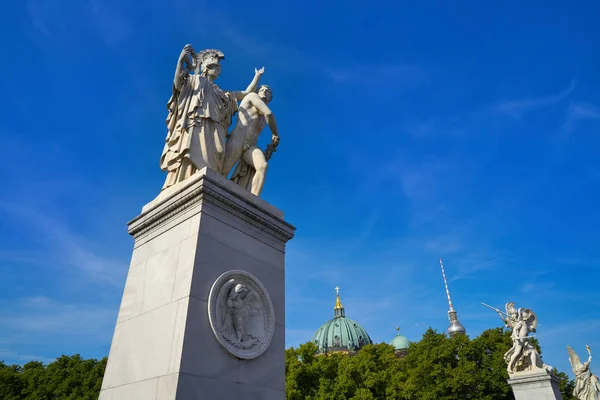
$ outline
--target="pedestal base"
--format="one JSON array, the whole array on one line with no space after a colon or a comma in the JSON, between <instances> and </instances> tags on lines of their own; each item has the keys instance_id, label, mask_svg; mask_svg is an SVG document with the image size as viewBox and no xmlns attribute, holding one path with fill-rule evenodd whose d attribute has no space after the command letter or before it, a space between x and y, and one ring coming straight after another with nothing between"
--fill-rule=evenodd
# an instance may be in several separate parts
<instances>
[{"instance_id":1,"label":"pedestal base","mask_svg":"<svg viewBox=\"0 0 600 400\"><path fill-rule=\"evenodd\" d=\"M284 271L285 243L293 237L294 228L283 220L283 213L257 197L250 194L211 170L203 169L191 178L169 189L143 208L142 214L129 223L129 232L136 240L99 400L252 399L284 400L285 396L284 325L285 318ZM238 359L219 343L209 321L208 302L211 285L224 273L231 270L244 270L260 281L271 299L275 324L272 341L262 355L252 359Z\"/></svg>"},{"instance_id":2,"label":"pedestal base","mask_svg":"<svg viewBox=\"0 0 600 400\"><path fill-rule=\"evenodd\" d=\"M520 372L510 375L510 378L506 381L511 385L516 400L563 400L558 384L557 378L551 374L543 370L535 371Z\"/></svg>"}]
</instances>

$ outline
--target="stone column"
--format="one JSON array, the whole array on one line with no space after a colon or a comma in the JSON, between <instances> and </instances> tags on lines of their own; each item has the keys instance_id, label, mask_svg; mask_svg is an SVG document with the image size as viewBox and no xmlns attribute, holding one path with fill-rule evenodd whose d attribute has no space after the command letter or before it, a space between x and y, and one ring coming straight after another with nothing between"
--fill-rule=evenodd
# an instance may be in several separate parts
<instances>
[{"instance_id":1,"label":"stone column","mask_svg":"<svg viewBox=\"0 0 600 400\"><path fill-rule=\"evenodd\" d=\"M284 266L285 245L293 236L295 228L284 221L282 212L209 169L205 168L187 180L164 191L153 201L143 208L142 214L129 223L129 232L136 240L100 395L100 400L243 399L285 399L284 332L285 315ZM230 289L217 293L220 284L229 282L227 272L233 270L244 274L249 289L260 292L266 321L271 324L269 340L261 340L262 352L259 356L235 355L221 343L228 344L219 334L221 324L232 326L226 306L209 312L209 297L226 305Z\"/></svg>"},{"instance_id":2,"label":"stone column","mask_svg":"<svg viewBox=\"0 0 600 400\"><path fill-rule=\"evenodd\" d=\"M508 375L511 377L506 381L511 385L516 400L563 400L558 384L558 380L555 376L548 372L542 369L538 370L519 372Z\"/></svg>"}]
</instances>

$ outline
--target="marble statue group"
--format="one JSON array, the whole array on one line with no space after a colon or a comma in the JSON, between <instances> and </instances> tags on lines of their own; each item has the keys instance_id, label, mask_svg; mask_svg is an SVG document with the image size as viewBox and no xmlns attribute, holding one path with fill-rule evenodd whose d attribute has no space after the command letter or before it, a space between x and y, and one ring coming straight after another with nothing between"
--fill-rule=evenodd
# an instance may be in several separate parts
<instances>
[{"instance_id":1,"label":"marble statue group","mask_svg":"<svg viewBox=\"0 0 600 400\"><path fill-rule=\"evenodd\" d=\"M233 171L232 180L253 194L259 197L264 185L267 163L279 143L279 136L275 118L268 105L274 95L268 85L257 86L265 68L255 69L255 74L247 89L239 91L229 91L221 89L215 82L221 73L220 61L224 59L224 54L220 50L208 49L197 52L188 43L181 52L178 60L173 82L172 95L167 105L168 111L167 124L168 132L160 161L160 167L167 175L163 190L185 180L204 167L208 167L226 177ZM257 147L258 136L267 124L272 132L272 140L265 152ZM236 124L229 133L229 129L236 114L237 118Z\"/></svg>"},{"instance_id":2,"label":"marble statue group","mask_svg":"<svg viewBox=\"0 0 600 400\"><path fill-rule=\"evenodd\" d=\"M513 302L508 302L505 306L505 313L496 310L499 316L508 328L512 329L511 337L513 341L513 346L504 356L507 366L508 373L513 374L520 371L531 370L535 368L545 370L550 372L553 367L544 364L537 350L529 340L529 333L536 333L537 321L537 316L532 310L525 308L516 309Z\"/></svg>"},{"instance_id":3,"label":"marble statue group","mask_svg":"<svg viewBox=\"0 0 600 400\"><path fill-rule=\"evenodd\" d=\"M515 376L521 373L538 372L552 373L553 368L543 362L534 345L530 341L530 333L535 333L537 325L537 316L532 310L525 308L516 309L513 302L506 302L505 307L505 312L483 303L483 305L496 311L506 326L512 330L511 337L513 344L504 356L509 376ZM600 400L600 380L589 370L592 359L590 346L586 346L588 354L588 360L582 364L578 355L571 347L567 346L571 366L576 378L576 385L572 395L581 400Z\"/></svg>"}]
</instances>

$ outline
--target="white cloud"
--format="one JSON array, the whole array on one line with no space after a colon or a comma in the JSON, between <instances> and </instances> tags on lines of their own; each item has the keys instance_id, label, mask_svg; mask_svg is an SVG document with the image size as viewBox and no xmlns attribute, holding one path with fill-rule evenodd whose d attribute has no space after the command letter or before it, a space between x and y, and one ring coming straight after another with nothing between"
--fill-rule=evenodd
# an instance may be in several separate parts
<instances>
[{"instance_id":1,"label":"white cloud","mask_svg":"<svg viewBox=\"0 0 600 400\"><path fill-rule=\"evenodd\" d=\"M516 100L502 101L492 106L492 111L498 114L510 116L516 118L520 118L527 113L537 109L549 107L557 104L569 96L574 90L577 82L573 80L566 89L559 93L554 95L535 97Z\"/></svg>"},{"instance_id":2,"label":"white cloud","mask_svg":"<svg viewBox=\"0 0 600 400\"><path fill-rule=\"evenodd\" d=\"M4 358L9 363L18 363L36 360L48 362L64 353L84 353L99 348L105 348L107 353L112 330L116 321L117 309L117 304L101 304L79 301L65 302L46 297L32 297L0 302L0 308L4 311L0 317L0 331L2 335L0 342L0 359Z\"/></svg>"},{"instance_id":3,"label":"white cloud","mask_svg":"<svg viewBox=\"0 0 600 400\"><path fill-rule=\"evenodd\" d=\"M80 277L86 280L118 288L123 287L127 265L127 261L108 256L95 251L90 241L84 237L74 232L63 222L57 217L53 217L29 207L25 207L9 203L0 203L0 214L3 210L6 215L17 219L20 224L28 224L31 228L31 238L39 242L41 250L39 262L56 263L58 269L63 268L63 273L68 274L76 273ZM26 261L36 261L30 258Z\"/></svg>"},{"instance_id":4,"label":"white cloud","mask_svg":"<svg viewBox=\"0 0 600 400\"><path fill-rule=\"evenodd\" d=\"M600 120L600 109L593 105L588 103L571 103L567 110L567 115L566 120L563 127L566 131L571 131L574 129L578 122L587 120L590 121L596 121Z\"/></svg>"}]
</instances>

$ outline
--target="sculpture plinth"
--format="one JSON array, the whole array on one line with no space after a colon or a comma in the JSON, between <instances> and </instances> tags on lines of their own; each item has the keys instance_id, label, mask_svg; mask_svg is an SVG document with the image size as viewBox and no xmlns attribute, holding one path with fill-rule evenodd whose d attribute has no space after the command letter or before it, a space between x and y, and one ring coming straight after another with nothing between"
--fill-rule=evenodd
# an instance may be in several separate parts
<instances>
[{"instance_id":1,"label":"sculpture plinth","mask_svg":"<svg viewBox=\"0 0 600 400\"><path fill-rule=\"evenodd\" d=\"M545 370L540 369L528 371L518 372L510 374L510 378L507 382L511 385L516 400L563 400L558 384L558 380L553 374Z\"/></svg>"},{"instance_id":2,"label":"sculpture plinth","mask_svg":"<svg viewBox=\"0 0 600 400\"><path fill-rule=\"evenodd\" d=\"M204 168L186 180L170 187L144 208L142 214L129 223L129 232L135 239L134 249L100 396L100 400L232 399L241 396L252 399L285 399L284 332L285 313L284 274L285 245L293 236L295 228L283 220L283 213L210 169Z\"/></svg>"}]
</instances>

